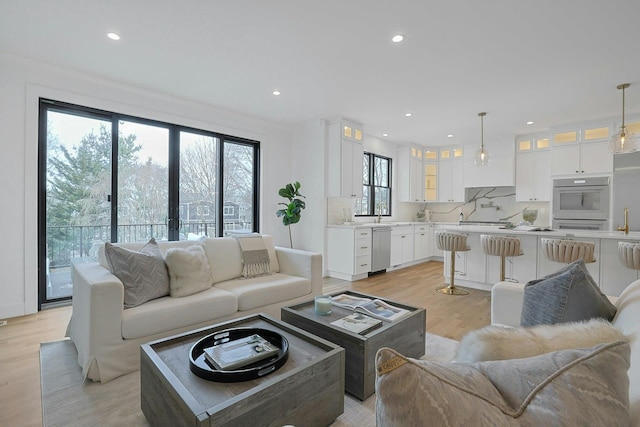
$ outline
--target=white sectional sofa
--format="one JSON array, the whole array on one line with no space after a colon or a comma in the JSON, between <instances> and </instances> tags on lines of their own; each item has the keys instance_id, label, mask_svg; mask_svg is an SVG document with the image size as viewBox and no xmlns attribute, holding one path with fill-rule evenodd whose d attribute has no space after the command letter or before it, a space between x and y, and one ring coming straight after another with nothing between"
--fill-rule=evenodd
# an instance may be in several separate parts
<instances>
[{"instance_id":1,"label":"white sectional sofa","mask_svg":"<svg viewBox=\"0 0 640 427\"><path fill-rule=\"evenodd\" d=\"M91 380L105 382L139 369L139 347L143 343L234 318L260 312L280 318L280 307L304 301L322 292L322 254L273 246L270 236L263 236L271 259L271 274L250 278L242 278L242 253L237 240L231 237L209 238L197 243L203 246L213 277L213 286L205 291L178 298L166 296L149 301L132 308L124 309L124 287L121 281L109 271L102 248L97 262L75 265L73 271L73 310L67 333L77 348L78 360L85 376ZM163 253L170 248L186 248L196 243L192 241L159 242L158 246ZM145 243L118 245L128 249L139 250Z\"/></svg>"},{"instance_id":2,"label":"white sectional sofa","mask_svg":"<svg viewBox=\"0 0 640 427\"><path fill-rule=\"evenodd\" d=\"M613 325L619 329L628 337L631 350L630 359L630 367L628 371L629 383L629 401L631 422L631 426L640 426L640 279L628 285L618 298L608 297L617 306L617 311L612 321ZM518 327L520 326L525 284L506 282L499 282L493 286L491 293L492 297L491 319L492 323Z\"/></svg>"}]
</instances>

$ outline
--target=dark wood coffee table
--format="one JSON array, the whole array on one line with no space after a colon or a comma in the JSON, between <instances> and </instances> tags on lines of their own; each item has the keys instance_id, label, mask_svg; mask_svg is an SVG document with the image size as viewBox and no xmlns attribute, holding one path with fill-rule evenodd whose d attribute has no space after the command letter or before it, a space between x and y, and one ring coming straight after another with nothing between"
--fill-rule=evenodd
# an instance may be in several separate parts
<instances>
[{"instance_id":1,"label":"dark wood coffee table","mask_svg":"<svg viewBox=\"0 0 640 427\"><path fill-rule=\"evenodd\" d=\"M289 424L299 426L328 426L344 411L344 383L345 353L343 349L332 343L262 314L257 314L141 345L141 408L150 425L193 426L247 426L251 425L278 426ZM205 380L192 373L189 366L189 352L193 344L203 337L217 331L237 327L270 329L284 336L289 341L289 355L285 364L275 372L255 380L232 383L222 383Z\"/></svg>"},{"instance_id":2,"label":"dark wood coffee table","mask_svg":"<svg viewBox=\"0 0 640 427\"><path fill-rule=\"evenodd\" d=\"M346 352L345 373L345 390L362 401L375 392L375 357L377 350L383 347L392 348L409 357L417 358L424 355L425 345L426 310L373 296L350 291L335 293L334 295L345 293L359 297L364 297L372 299L378 298L393 305L410 311L410 313L392 322L385 322L379 327L363 335L329 324L354 312L351 310L333 305L331 315L322 316L315 313L314 300L287 307L281 308L281 319L286 322L332 342L344 348Z\"/></svg>"}]
</instances>

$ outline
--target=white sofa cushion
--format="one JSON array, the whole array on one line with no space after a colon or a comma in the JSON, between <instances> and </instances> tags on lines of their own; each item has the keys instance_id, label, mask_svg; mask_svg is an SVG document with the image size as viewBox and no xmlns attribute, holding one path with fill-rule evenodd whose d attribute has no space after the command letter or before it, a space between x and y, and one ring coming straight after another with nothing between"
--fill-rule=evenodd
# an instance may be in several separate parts
<instances>
[{"instance_id":1,"label":"white sofa cushion","mask_svg":"<svg viewBox=\"0 0 640 427\"><path fill-rule=\"evenodd\" d=\"M187 248L171 248L167 250L165 257L166 263L169 272L170 284L170 293L171 297L182 297L194 294L210 288L213 284L213 279L205 252L201 245L193 245Z\"/></svg>"},{"instance_id":2,"label":"white sofa cushion","mask_svg":"<svg viewBox=\"0 0 640 427\"><path fill-rule=\"evenodd\" d=\"M207 239L202 242L211 268L214 280L214 284L241 277L242 273L242 253L237 239L230 237ZM262 235L270 258L271 266L271 272L276 273L280 271L280 269L272 237L267 235Z\"/></svg>"},{"instance_id":3,"label":"white sofa cushion","mask_svg":"<svg viewBox=\"0 0 640 427\"><path fill-rule=\"evenodd\" d=\"M133 339L152 335L204 322L211 319L221 318L234 314L238 309L237 297L233 294L224 290L213 287L201 292L180 298L165 297L150 301L142 305L123 311L122 318L122 338L127 339Z\"/></svg>"},{"instance_id":4,"label":"white sofa cushion","mask_svg":"<svg viewBox=\"0 0 640 427\"><path fill-rule=\"evenodd\" d=\"M236 295L238 299L238 308L240 311L251 310L255 308L275 303L280 301L284 301L307 295L311 292L311 284L310 280L301 277L285 275L280 273L276 273L271 275L245 279L236 279L214 284L214 287L226 290Z\"/></svg>"}]
</instances>

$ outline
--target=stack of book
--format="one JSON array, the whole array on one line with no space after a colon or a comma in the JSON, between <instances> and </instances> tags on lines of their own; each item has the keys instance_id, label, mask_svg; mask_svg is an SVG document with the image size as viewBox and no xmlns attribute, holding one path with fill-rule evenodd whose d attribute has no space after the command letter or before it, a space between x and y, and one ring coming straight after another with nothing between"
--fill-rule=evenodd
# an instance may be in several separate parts
<instances>
[{"instance_id":1,"label":"stack of book","mask_svg":"<svg viewBox=\"0 0 640 427\"><path fill-rule=\"evenodd\" d=\"M227 371L245 367L259 361L270 357L278 353L279 348L257 334L248 336L225 343L203 349L206 360L218 370L222 370Z\"/></svg>"}]
</instances>

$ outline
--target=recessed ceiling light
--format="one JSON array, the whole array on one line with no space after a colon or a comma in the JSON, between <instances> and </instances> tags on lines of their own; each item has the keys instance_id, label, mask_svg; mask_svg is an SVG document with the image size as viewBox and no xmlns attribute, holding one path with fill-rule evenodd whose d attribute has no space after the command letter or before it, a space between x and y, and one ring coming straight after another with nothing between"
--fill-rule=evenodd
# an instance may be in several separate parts
<instances>
[{"instance_id":1,"label":"recessed ceiling light","mask_svg":"<svg viewBox=\"0 0 640 427\"><path fill-rule=\"evenodd\" d=\"M453 134L448 134L447 136L448 138L452 138L453 136Z\"/></svg>"},{"instance_id":2,"label":"recessed ceiling light","mask_svg":"<svg viewBox=\"0 0 640 427\"><path fill-rule=\"evenodd\" d=\"M535 123L532 121L527 121L526 123L527 125L531 125Z\"/></svg>"},{"instance_id":3,"label":"recessed ceiling light","mask_svg":"<svg viewBox=\"0 0 640 427\"><path fill-rule=\"evenodd\" d=\"M398 34L393 36L392 39L393 42L396 43L402 42L404 38L403 35Z\"/></svg>"},{"instance_id":4,"label":"recessed ceiling light","mask_svg":"<svg viewBox=\"0 0 640 427\"><path fill-rule=\"evenodd\" d=\"M411 117L413 114L409 112L407 112L406 114L405 112L405 117Z\"/></svg>"},{"instance_id":5,"label":"recessed ceiling light","mask_svg":"<svg viewBox=\"0 0 640 427\"><path fill-rule=\"evenodd\" d=\"M382 136L384 137L388 137L388 133L383 133Z\"/></svg>"},{"instance_id":6,"label":"recessed ceiling light","mask_svg":"<svg viewBox=\"0 0 640 427\"><path fill-rule=\"evenodd\" d=\"M277 90L275 90L271 93L276 96L282 95L281 94L281 92Z\"/></svg>"},{"instance_id":7,"label":"recessed ceiling light","mask_svg":"<svg viewBox=\"0 0 640 427\"><path fill-rule=\"evenodd\" d=\"M112 40L120 40L120 36L116 33L111 32L107 34L107 37L111 39Z\"/></svg>"}]
</instances>

